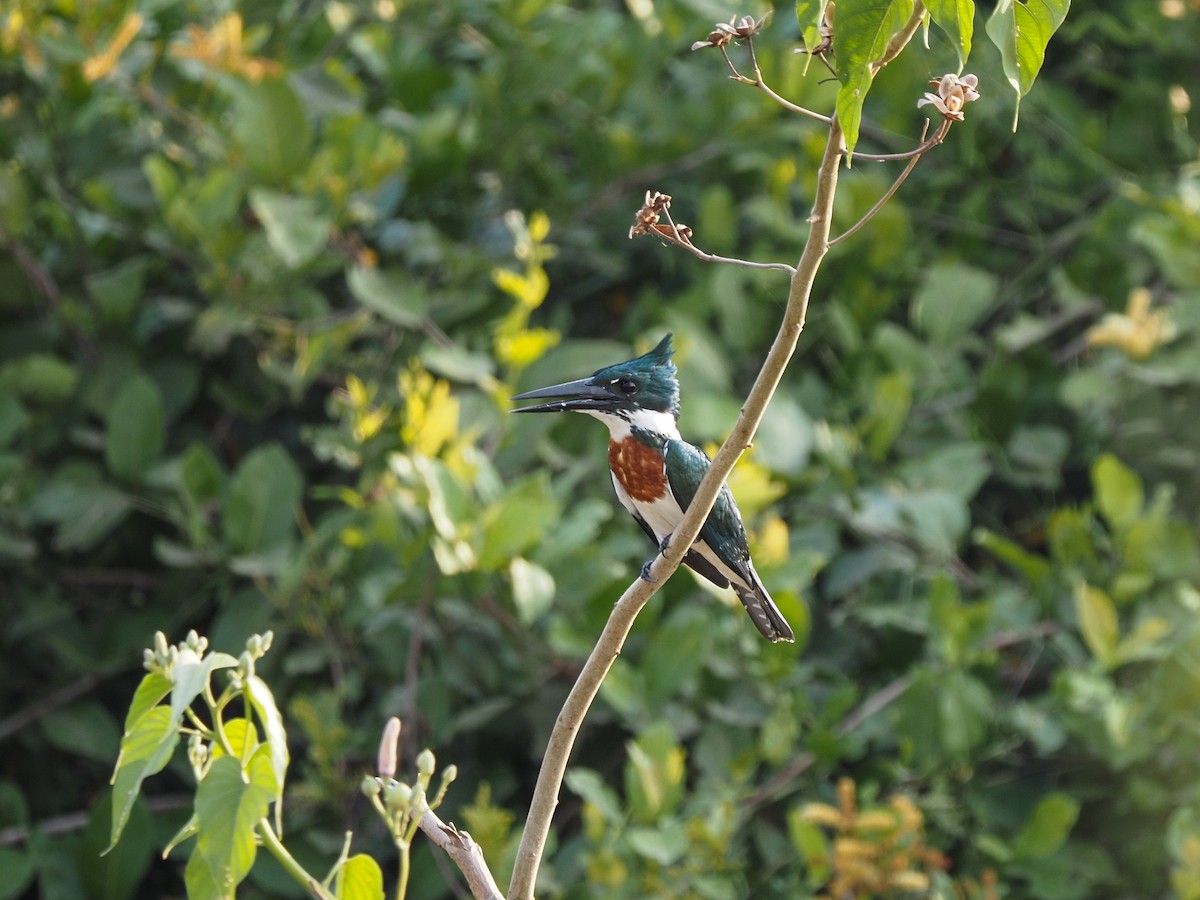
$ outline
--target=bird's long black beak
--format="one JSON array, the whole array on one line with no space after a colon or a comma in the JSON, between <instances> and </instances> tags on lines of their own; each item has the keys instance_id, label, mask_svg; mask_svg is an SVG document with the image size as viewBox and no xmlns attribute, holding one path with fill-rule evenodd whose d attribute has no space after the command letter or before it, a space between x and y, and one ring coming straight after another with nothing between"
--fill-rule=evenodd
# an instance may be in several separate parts
<instances>
[{"instance_id":1,"label":"bird's long black beak","mask_svg":"<svg viewBox=\"0 0 1200 900\"><path fill-rule=\"evenodd\" d=\"M519 413L599 410L610 408L616 398L606 386L596 383L592 377L541 388L513 396L513 401L557 398L553 402L517 408L511 412Z\"/></svg>"}]
</instances>

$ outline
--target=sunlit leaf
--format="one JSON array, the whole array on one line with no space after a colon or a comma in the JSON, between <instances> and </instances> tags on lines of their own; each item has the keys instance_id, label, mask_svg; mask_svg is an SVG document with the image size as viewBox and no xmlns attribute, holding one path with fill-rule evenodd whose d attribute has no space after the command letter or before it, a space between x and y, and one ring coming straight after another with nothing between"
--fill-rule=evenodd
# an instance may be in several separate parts
<instances>
[{"instance_id":1,"label":"sunlit leaf","mask_svg":"<svg viewBox=\"0 0 1200 900\"><path fill-rule=\"evenodd\" d=\"M1099 511L1113 528L1122 529L1131 526L1141 515L1144 503L1144 494L1141 480L1136 473L1111 454L1106 453L1097 458L1092 467L1092 479Z\"/></svg>"},{"instance_id":2,"label":"sunlit leaf","mask_svg":"<svg viewBox=\"0 0 1200 900\"><path fill-rule=\"evenodd\" d=\"M162 770L168 762L179 739L180 723L167 706L156 706L141 715L132 728L127 730L122 739L120 752L113 777L113 808L110 849L116 845L128 820L144 779Z\"/></svg>"},{"instance_id":3,"label":"sunlit leaf","mask_svg":"<svg viewBox=\"0 0 1200 900\"><path fill-rule=\"evenodd\" d=\"M1054 792L1043 797L1034 810L1029 820L1017 835L1013 843L1014 856L1025 859L1046 859L1058 852L1068 837L1079 815L1080 803L1076 798L1062 792Z\"/></svg>"},{"instance_id":4,"label":"sunlit leaf","mask_svg":"<svg viewBox=\"0 0 1200 900\"><path fill-rule=\"evenodd\" d=\"M383 876L382 871L373 858L365 854L356 854L348 858L338 873L336 896L341 900L384 900Z\"/></svg>"},{"instance_id":5,"label":"sunlit leaf","mask_svg":"<svg viewBox=\"0 0 1200 900\"><path fill-rule=\"evenodd\" d=\"M1012 125L1016 130L1020 101L1030 90L1043 64L1045 51L1051 37L1064 20L1070 6L1070 0L999 0L986 26L986 32L1000 51L1004 74L1018 96Z\"/></svg>"},{"instance_id":6,"label":"sunlit leaf","mask_svg":"<svg viewBox=\"0 0 1200 900\"><path fill-rule=\"evenodd\" d=\"M262 188L251 189L249 196L251 207L263 226L269 244L289 268L298 268L316 257L325 246L329 236L331 219L321 211L316 201L311 197L286 194Z\"/></svg>"},{"instance_id":7,"label":"sunlit leaf","mask_svg":"<svg viewBox=\"0 0 1200 900\"><path fill-rule=\"evenodd\" d=\"M913 0L844 0L838 3L835 23L837 72L841 85L836 102L838 118L848 149L852 154L858 138L863 106L874 75L872 65L882 58L892 37L913 15Z\"/></svg>"},{"instance_id":8,"label":"sunlit leaf","mask_svg":"<svg viewBox=\"0 0 1200 900\"><path fill-rule=\"evenodd\" d=\"M218 886L221 897L231 893L249 871L256 854L255 828L266 813L275 789L275 778L267 747L261 747L250 757L244 778L241 764L237 759L227 756L216 759L197 789L195 807L198 830L194 857L202 858L204 871L196 873L197 881L205 886L205 894L210 883ZM189 877L189 897L193 897L192 882Z\"/></svg>"},{"instance_id":9,"label":"sunlit leaf","mask_svg":"<svg viewBox=\"0 0 1200 900\"><path fill-rule=\"evenodd\" d=\"M1116 609L1110 598L1101 590L1079 581L1075 587L1074 594L1076 614L1085 643L1097 660L1107 667L1115 663L1115 652L1119 635L1119 627Z\"/></svg>"},{"instance_id":10,"label":"sunlit leaf","mask_svg":"<svg viewBox=\"0 0 1200 900\"><path fill-rule=\"evenodd\" d=\"M925 0L925 5L932 19L948 35L957 52L960 72L971 52L975 7L974 0Z\"/></svg>"}]
</instances>

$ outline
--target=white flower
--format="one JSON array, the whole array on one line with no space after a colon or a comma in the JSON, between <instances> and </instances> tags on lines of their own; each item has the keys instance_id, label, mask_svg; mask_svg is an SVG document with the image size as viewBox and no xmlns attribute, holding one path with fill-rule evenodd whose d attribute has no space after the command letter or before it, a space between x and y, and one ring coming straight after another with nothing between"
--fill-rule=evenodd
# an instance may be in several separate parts
<instances>
[{"instance_id":1,"label":"white flower","mask_svg":"<svg viewBox=\"0 0 1200 900\"><path fill-rule=\"evenodd\" d=\"M963 121L964 117L962 110L964 105L979 98L978 79L974 74L968 74L961 77L949 72L940 79L930 81L930 85L937 87L937 93L925 93L923 98L917 102L918 107L931 104L948 120Z\"/></svg>"}]
</instances>

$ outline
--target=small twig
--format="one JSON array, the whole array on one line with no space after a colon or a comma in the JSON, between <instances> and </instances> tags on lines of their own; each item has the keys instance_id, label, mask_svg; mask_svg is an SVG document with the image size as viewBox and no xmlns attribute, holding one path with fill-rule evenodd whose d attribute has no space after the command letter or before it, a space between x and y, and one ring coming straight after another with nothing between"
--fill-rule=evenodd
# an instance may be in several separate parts
<instances>
[{"instance_id":1,"label":"small twig","mask_svg":"<svg viewBox=\"0 0 1200 900\"><path fill-rule=\"evenodd\" d=\"M654 231L658 237L686 250L699 259L708 262L729 264L747 268L786 271L791 275L795 275L795 268L787 263L762 263L710 254L695 246L686 232L680 229L673 221L668 210L664 209L662 214L667 220L671 231Z\"/></svg>"},{"instance_id":2,"label":"small twig","mask_svg":"<svg viewBox=\"0 0 1200 900\"><path fill-rule=\"evenodd\" d=\"M866 213L857 222L844 232L829 242L831 247L852 236L864 226L870 219L874 217L895 194L913 170L920 159L922 155L914 155L891 186ZM944 134L947 129L942 126L935 135ZM948 121L944 124L948 125Z\"/></svg>"},{"instance_id":3,"label":"small twig","mask_svg":"<svg viewBox=\"0 0 1200 900\"><path fill-rule=\"evenodd\" d=\"M801 115L828 125L832 123L832 118L798 105L788 100L777 93L768 86L763 79L753 52L752 42L748 42L750 47L751 59L754 66L755 77L751 78L740 73L729 56L725 46L719 47L730 71L732 80L758 89L784 108Z\"/></svg>"},{"instance_id":4,"label":"small twig","mask_svg":"<svg viewBox=\"0 0 1200 900\"><path fill-rule=\"evenodd\" d=\"M854 156L855 161L866 161L881 162L900 161L919 157L937 145L943 142L951 124L950 120L944 119L937 130L926 140L924 136L928 129L928 119L922 131L922 142L915 148L909 151L886 154L863 153L856 150Z\"/></svg>"},{"instance_id":5,"label":"small twig","mask_svg":"<svg viewBox=\"0 0 1200 900\"><path fill-rule=\"evenodd\" d=\"M61 835L83 830L91 820L91 813L85 809L41 820L30 826L11 826L0 830L0 847L24 843L33 832L46 837ZM195 801L192 794L172 794L147 798L143 801L150 813L180 810L190 808Z\"/></svg>"},{"instance_id":6,"label":"small twig","mask_svg":"<svg viewBox=\"0 0 1200 900\"><path fill-rule=\"evenodd\" d=\"M479 900L504 900L504 896L498 887L485 859L481 848L467 832L458 830L453 824L444 823L433 811L425 811L419 823L421 830L454 861L466 879L472 895Z\"/></svg>"}]
</instances>

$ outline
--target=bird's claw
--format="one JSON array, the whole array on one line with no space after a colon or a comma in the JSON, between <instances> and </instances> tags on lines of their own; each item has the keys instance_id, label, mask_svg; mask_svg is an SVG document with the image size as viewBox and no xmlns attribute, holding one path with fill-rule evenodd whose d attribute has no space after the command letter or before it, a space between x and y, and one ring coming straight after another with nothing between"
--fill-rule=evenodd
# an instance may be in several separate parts
<instances>
[{"instance_id":1,"label":"bird's claw","mask_svg":"<svg viewBox=\"0 0 1200 900\"><path fill-rule=\"evenodd\" d=\"M653 564L658 557L654 557L647 561L642 567L640 577L645 581L649 583L656 583L656 579L651 577L650 570ZM668 534L659 543L659 547L660 555L666 555L672 535Z\"/></svg>"}]
</instances>

